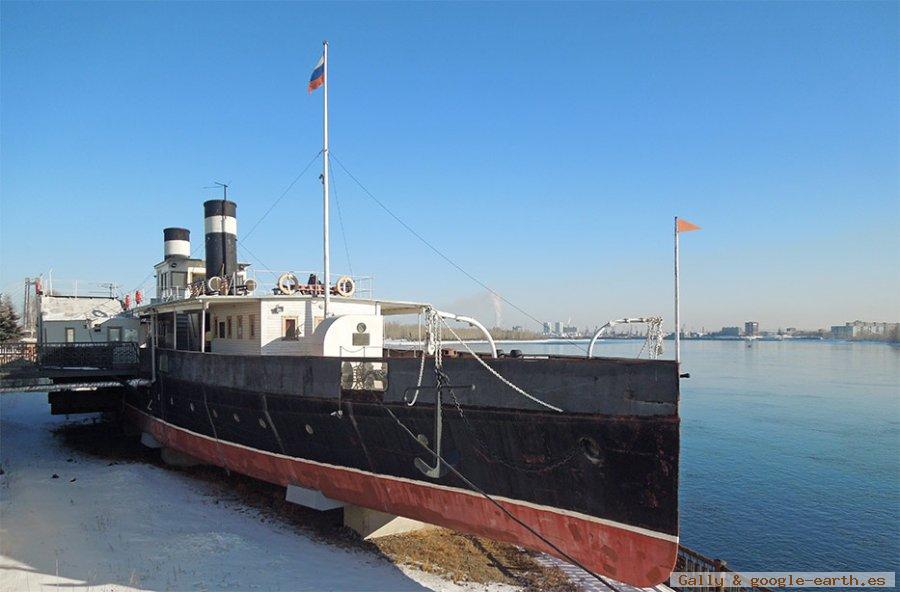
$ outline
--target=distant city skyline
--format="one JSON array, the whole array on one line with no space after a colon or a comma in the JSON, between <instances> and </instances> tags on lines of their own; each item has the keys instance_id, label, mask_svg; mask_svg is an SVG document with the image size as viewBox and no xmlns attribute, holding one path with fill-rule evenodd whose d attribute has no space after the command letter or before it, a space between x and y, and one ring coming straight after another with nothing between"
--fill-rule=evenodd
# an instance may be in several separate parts
<instances>
[{"instance_id":1,"label":"distant city skyline","mask_svg":"<svg viewBox=\"0 0 900 592\"><path fill-rule=\"evenodd\" d=\"M569 4L5 3L0 28L0 122L3 132L0 149L0 289L17 299L24 278L53 270L54 276L118 282L128 292L139 286L162 256L162 228L185 226L202 257L202 201L217 196L211 181L228 181L238 206L240 257L258 268L303 270L321 268L321 189L317 163L284 193L321 147L321 96L307 96L305 85L326 36L330 43L333 172L332 253L335 271L374 276L378 297L429 302L492 322L539 331L544 320L589 327L623 316L662 315L667 332L673 330L672 219L679 214L704 228L682 238L682 325L687 331L759 322L761 330L827 328L854 320L900 321L900 100L900 27L895 3L674 3ZM515 305L505 304L436 255L371 201L367 190L461 267Z\"/></svg>"}]
</instances>

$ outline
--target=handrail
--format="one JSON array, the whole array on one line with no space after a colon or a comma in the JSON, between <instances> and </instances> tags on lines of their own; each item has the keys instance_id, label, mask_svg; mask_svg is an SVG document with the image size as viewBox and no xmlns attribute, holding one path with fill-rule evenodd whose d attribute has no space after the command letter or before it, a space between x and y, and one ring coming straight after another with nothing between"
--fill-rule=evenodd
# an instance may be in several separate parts
<instances>
[{"instance_id":1,"label":"handrail","mask_svg":"<svg viewBox=\"0 0 900 592\"><path fill-rule=\"evenodd\" d=\"M618 324L641 323L650 323L655 321L662 320L658 317L638 317L636 318L624 318L610 321L599 328L591 339L586 356L588 358L592 358L593 349L596 342L604 331Z\"/></svg>"},{"instance_id":2,"label":"handrail","mask_svg":"<svg viewBox=\"0 0 900 592\"><path fill-rule=\"evenodd\" d=\"M475 319L471 317L456 314L437 310L434 311L442 318L466 323L481 330L489 344L491 349L492 358L497 358L498 356L496 345L487 328Z\"/></svg>"}]
</instances>

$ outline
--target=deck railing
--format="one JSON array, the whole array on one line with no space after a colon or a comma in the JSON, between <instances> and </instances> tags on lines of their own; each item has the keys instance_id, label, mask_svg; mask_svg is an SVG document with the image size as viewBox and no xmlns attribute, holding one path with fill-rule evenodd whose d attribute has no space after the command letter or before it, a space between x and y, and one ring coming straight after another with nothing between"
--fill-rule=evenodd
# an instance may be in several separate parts
<instances>
[{"instance_id":1,"label":"deck railing","mask_svg":"<svg viewBox=\"0 0 900 592\"><path fill-rule=\"evenodd\" d=\"M139 349L137 343L129 342L77 343L42 343L44 344L16 342L0 344L0 368L7 369L32 366L55 368L109 369L122 370L137 366L139 362Z\"/></svg>"},{"instance_id":2,"label":"deck railing","mask_svg":"<svg viewBox=\"0 0 900 592\"><path fill-rule=\"evenodd\" d=\"M0 343L0 367L35 364L37 360L37 344L29 342L10 342L8 343Z\"/></svg>"},{"instance_id":3,"label":"deck railing","mask_svg":"<svg viewBox=\"0 0 900 592\"><path fill-rule=\"evenodd\" d=\"M673 571L678 572L708 573L733 572L728 567L725 561L710 558L679 544L675 568ZM669 587L680 592L745 592L749 591L772 592L769 588L747 586L738 588L726 587L713 588L709 587L681 587L674 583L669 583Z\"/></svg>"},{"instance_id":4,"label":"deck railing","mask_svg":"<svg viewBox=\"0 0 900 592\"><path fill-rule=\"evenodd\" d=\"M38 349L38 365L46 367L85 368L122 369L135 366L139 363L138 352L138 344L133 342L105 342L101 343L42 343Z\"/></svg>"}]
</instances>

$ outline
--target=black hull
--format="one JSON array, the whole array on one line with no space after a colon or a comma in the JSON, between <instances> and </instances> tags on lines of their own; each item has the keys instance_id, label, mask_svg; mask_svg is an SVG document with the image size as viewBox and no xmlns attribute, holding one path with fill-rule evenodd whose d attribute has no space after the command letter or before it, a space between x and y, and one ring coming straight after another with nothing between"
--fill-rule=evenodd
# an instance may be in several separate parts
<instances>
[{"instance_id":1,"label":"black hull","mask_svg":"<svg viewBox=\"0 0 900 592\"><path fill-rule=\"evenodd\" d=\"M517 501L561 515L590 517L594 522L621 527L631 533L642 533L671 547L678 534L678 458L679 436L677 368L673 362L595 359L492 360L490 364L511 381L565 412L547 410L514 392L470 359L444 360L444 371L458 388L443 392L441 456L466 478L492 497ZM402 401L416 383L419 361L407 358L386 358L388 388L383 392L341 389L339 360L317 358L230 356L159 350L157 380L151 389L132 392L126 401L133 410L189 432L199 441L232 443L249 450L351 470L353 474L383 476L437 490L472 490L454 471L432 479L416 466L416 458L433 467L437 461L403 429L403 425L435 448L435 390L422 391L413 407ZM607 556L596 564L621 579L643 566L620 568ZM479 523L485 519L473 510L469 531L482 534ZM466 530L468 519L448 516L447 524ZM355 504L367 499L363 492L342 494ZM391 501L373 500L369 507L386 510ZM297 475L268 477L289 484ZM666 577L665 568L654 565L654 577ZM554 529L546 523L529 525L540 531ZM632 577L633 582L646 586L648 580Z\"/></svg>"}]
</instances>

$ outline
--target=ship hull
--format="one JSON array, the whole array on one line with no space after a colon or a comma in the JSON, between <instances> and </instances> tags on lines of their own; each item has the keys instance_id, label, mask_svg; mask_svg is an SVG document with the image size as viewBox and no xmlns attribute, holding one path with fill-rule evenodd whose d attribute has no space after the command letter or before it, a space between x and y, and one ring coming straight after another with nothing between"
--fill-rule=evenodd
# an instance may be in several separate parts
<instances>
[{"instance_id":1,"label":"ship hull","mask_svg":"<svg viewBox=\"0 0 900 592\"><path fill-rule=\"evenodd\" d=\"M160 354L165 359L153 388L132 393L126 400L127 416L163 444L212 464L273 483L314 488L332 499L531 548L579 562L588 569L637 586L651 586L665 580L672 568L677 550L677 469L678 447L677 388L671 397L668 367L631 366L620 376L603 363L570 367L578 376L596 375L588 398L583 382L571 381L545 396L554 403L576 410L558 413L511 398L470 366L445 362L446 373L464 386L441 401L443 457L455 470L431 478L416 466L416 458L431 466L439 464L419 443L436 446L435 415L438 401L435 391L423 392L413 407L403 401L418 372L416 360L387 360L390 386L380 393L349 390L326 379L341 367L318 359L270 361L262 369L250 358L168 351ZM543 374L558 376L562 367L531 366L518 380L544 387ZM656 392L637 394L641 387L656 382ZM515 520L498 508L499 503Z\"/></svg>"}]
</instances>

